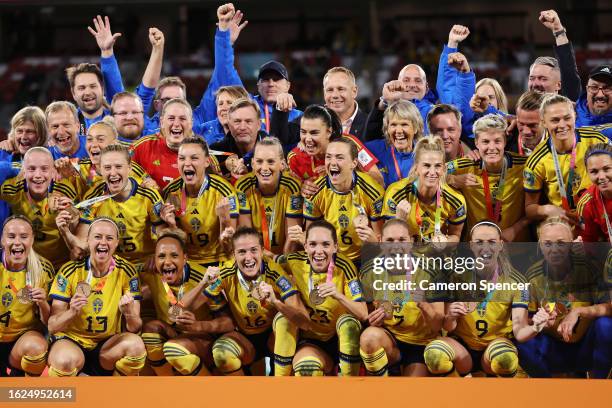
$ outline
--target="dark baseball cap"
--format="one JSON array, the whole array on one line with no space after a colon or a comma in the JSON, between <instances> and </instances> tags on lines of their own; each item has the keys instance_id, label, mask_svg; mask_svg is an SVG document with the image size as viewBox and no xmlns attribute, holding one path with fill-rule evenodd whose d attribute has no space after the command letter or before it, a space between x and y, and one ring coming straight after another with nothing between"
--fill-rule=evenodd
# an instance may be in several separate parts
<instances>
[{"instance_id":1,"label":"dark baseball cap","mask_svg":"<svg viewBox=\"0 0 612 408\"><path fill-rule=\"evenodd\" d=\"M260 80L263 74L268 71L276 72L285 79L289 81L288 71L284 65L277 61L269 61L264 64L260 67L258 76L258 80Z\"/></svg>"},{"instance_id":2,"label":"dark baseball cap","mask_svg":"<svg viewBox=\"0 0 612 408\"><path fill-rule=\"evenodd\" d=\"M607 82L612 82L612 66L608 65L600 65L594 69L590 72L589 77L590 78L597 80L603 80Z\"/></svg>"}]
</instances>

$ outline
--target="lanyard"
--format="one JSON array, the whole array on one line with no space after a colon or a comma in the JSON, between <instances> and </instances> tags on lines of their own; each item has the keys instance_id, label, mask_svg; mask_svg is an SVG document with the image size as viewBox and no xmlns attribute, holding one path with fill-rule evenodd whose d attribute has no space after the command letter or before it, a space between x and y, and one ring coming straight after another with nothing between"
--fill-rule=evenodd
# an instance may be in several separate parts
<instances>
[{"instance_id":1,"label":"lanyard","mask_svg":"<svg viewBox=\"0 0 612 408\"><path fill-rule=\"evenodd\" d=\"M551 136L550 138L550 146L556 175L558 182L562 203L564 210L569 211L574 207L574 201L572 187L574 179L576 159L576 137L574 137L570 161L570 167L567 186L565 186L562 173L559 162L558 156Z\"/></svg>"},{"instance_id":2,"label":"lanyard","mask_svg":"<svg viewBox=\"0 0 612 408\"><path fill-rule=\"evenodd\" d=\"M176 298L167 282L162 280L162 284L166 292L168 302L173 306L177 304L182 307L181 298L182 300L184 292L185 276L185 270L184 268L179 289Z\"/></svg>"},{"instance_id":3,"label":"lanyard","mask_svg":"<svg viewBox=\"0 0 612 408\"><path fill-rule=\"evenodd\" d=\"M111 262L109 266L108 272L105 277L98 281L95 288L92 290L95 292L102 291L106 283L108 277L113 271L116 265L114 258L111 258ZM87 261L88 272L86 280L86 283L91 286L91 283L93 276L91 264L91 258L88 258Z\"/></svg>"},{"instance_id":4,"label":"lanyard","mask_svg":"<svg viewBox=\"0 0 612 408\"><path fill-rule=\"evenodd\" d=\"M274 223L276 212L276 208L277 194L273 198L273 203L272 212L270 216L270 220L268 221L263 194L259 203L261 219L261 224L262 232L264 240L264 246L266 250L271 250L272 243L274 230Z\"/></svg>"},{"instance_id":5,"label":"lanyard","mask_svg":"<svg viewBox=\"0 0 612 408\"><path fill-rule=\"evenodd\" d=\"M395 148L394 146L390 146L391 148L391 153L394 164L395 169L398 179L399 180L403 179L403 176L397 160L396 157L395 152Z\"/></svg>"},{"instance_id":6,"label":"lanyard","mask_svg":"<svg viewBox=\"0 0 612 408\"><path fill-rule=\"evenodd\" d=\"M266 133L269 134L270 132L270 117L268 104L264 102L264 106L265 122Z\"/></svg>"},{"instance_id":7,"label":"lanyard","mask_svg":"<svg viewBox=\"0 0 612 408\"><path fill-rule=\"evenodd\" d=\"M476 309L479 315L479 316L484 317L484 316L486 312L486 308L488 303L492 298L495 291L496 290L492 290L487 293L485 300L479 303ZM491 281L494 284L496 284L498 280L499 276L499 265L497 265L496 268L495 272Z\"/></svg>"},{"instance_id":8,"label":"lanyard","mask_svg":"<svg viewBox=\"0 0 612 408\"><path fill-rule=\"evenodd\" d=\"M483 160L482 165L483 170L482 173L483 185L488 218L495 223L499 222L502 205L501 199L497 199L503 194L504 185L507 168L507 160L504 156L500 177L496 191L492 194L490 190L490 185L487 170Z\"/></svg>"},{"instance_id":9,"label":"lanyard","mask_svg":"<svg viewBox=\"0 0 612 408\"><path fill-rule=\"evenodd\" d=\"M606 225L608 235L608 239L612 244L612 228L607 211L606 204L605 206L605 201L601 192L601 191L597 190L596 198L597 197L599 197L599 200L602 206L603 217L604 217Z\"/></svg>"},{"instance_id":10,"label":"lanyard","mask_svg":"<svg viewBox=\"0 0 612 408\"><path fill-rule=\"evenodd\" d=\"M178 215L181 216L185 214L187 205L187 197L186 188L183 182L183 187L181 188L180 211ZM204 192L208 187L209 181L208 175L204 175L204 179L202 184L200 187L196 200L200 198Z\"/></svg>"},{"instance_id":11,"label":"lanyard","mask_svg":"<svg viewBox=\"0 0 612 408\"><path fill-rule=\"evenodd\" d=\"M236 264L237 274L240 286L248 293L250 293L252 288L256 285L263 279L264 271L264 263L263 258L261 262L261 267L260 276L259 276L253 281L249 284L244 277L241 272L237 265Z\"/></svg>"},{"instance_id":12,"label":"lanyard","mask_svg":"<svg viewBox=\"0 0 612 408\"><path fill-rule=\"evenodd\" d=\"M26 265L25 272L25 281L26 279L25 287L30 288L32 287L32 277L30 271L27 270L27 266ZM4 250L2 253L2 263L4 267L7 271L10 271L7 264L6 259L6 253ZM13 283L14 279L15 278L10 278L9 280L9 284L11 288L11 290L16 294L18 290L16 288Z\"/></svg>"},{"instance_id":13,"label":"lanyard","mask_svg":"<svg viewBox=\"0 0 612 408\"><path fill-rule=\"evenodd\" d=\"M335 267L335 262L333 256L328 266L326 274L326 283L328 283L332 282L333 272L333 271ZM313 276L313 271L311 266L310 270L309 281L309 292L310 292L314 289Z\"/></svg>"},{"instance_id":14,"label":"lanyard","mask_svg":"<svg viewBox=\"0 0 612 408\"><path fill-rule=\"evenodd\" d=\"M436 209L434 221L434 235L438 235L441 234L441 213L442 209L441 200L441 189L438 187L436 194ZM422 226L423 221L420 212L420 208L418 194L418 187L415 207L415 219L418 226L420 230L421 238L424 239L423 235ZM416 182L415 182L414 186L417 187Z\"/></svg>"}]
</instances>

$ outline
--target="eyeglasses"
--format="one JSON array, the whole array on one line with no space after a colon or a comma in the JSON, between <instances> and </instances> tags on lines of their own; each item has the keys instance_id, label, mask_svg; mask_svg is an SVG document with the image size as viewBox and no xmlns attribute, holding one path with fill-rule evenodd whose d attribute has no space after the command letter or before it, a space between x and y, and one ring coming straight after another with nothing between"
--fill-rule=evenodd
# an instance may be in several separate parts
<instances>
[{"instance_id":1,"label":"eyeglasses","mask_svg":"<svg viewBox=\"0 0 612 408\"><path fill-rule=\"evenodd\" d=\"M601 86L591 85L587 85L587 89L589 93L596 94L600 92L598 91L602 91L605 95L611 94L612 92L612 86L607 85Z\"/></svg>"},{"instance_id":2,"label":"eyeglasses","mask_svg":"<svg viewBox=\"0 0 612 408\"><path fill-rule=\"evenodd\" d=\"M124 117L126 117L131 114L133 116L137 116L143 114L143 111L122 111L120 112L115 112L114 111L113 116Z\"/></svg>"},{"instance_id":3,"label":"eyeglasses","mask_svg":"<svg viewBox=\"0 0 612 408\"><path fill-rule=\"evenodd\" d=\"M176 99L174 98L160 98L156 100L160 101L162 104L163 105L167 104L165 103L173 99Z\"/></svg>"}]
</instances>

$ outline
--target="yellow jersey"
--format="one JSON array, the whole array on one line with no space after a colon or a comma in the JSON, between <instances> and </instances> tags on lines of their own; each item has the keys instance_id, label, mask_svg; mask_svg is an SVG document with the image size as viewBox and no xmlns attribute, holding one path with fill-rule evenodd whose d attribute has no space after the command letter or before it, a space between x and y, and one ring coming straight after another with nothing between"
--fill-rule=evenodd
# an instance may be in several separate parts
<instances>
[{"instance_id":1,"label":"yellow jersey","mask_svg":"<svg viewBox=\"0 0 612 408\"><path fill-rule=\"evenodd\" d=\"M300 335L305 338L327 341L336 335L336 322L341 315L349 313L341 303L331 297L326 297L323 303L319 305L312 304L309 297L310 291L320 284L326 282L326 273L313 273L306 253L304 251L288 254L283 265L287 273L293 277L295 284L310 315L311 327L310 331L301 331ZM338 293L342 293L348 298L355 301L363 301L362 291L355 266L348 257L342 254L336 254L334 262L335 262L332 274L332 281L337 289Z\"/></svg>"},{"instance_id":2,"label":"yellow jersey","mask_svg":"<svg viewBox=\"0 0 612 408\"><path fill-rule=\"evenodd\" d=\"M155 309L157 319L169 325L173 325L173 323L168 317L168 312L171 304L162 280L161 273L143 271L139 275L142 286L146 285L149 289ZM189 262L185 264L182 283L176 286L168 285L176 300L178 301L197 286L202 280L206 271L206 268L194 262ZM197 321L211 320L212 316L208 302L193 313ZM216 310L221 309L225 304L225 300L221 295L216 298L210 298L209 302L213 302L212 308Z\"/></svg>"},{"instance_id":3,"label":"yellow jersey","mask_svg":"<svg viewBox=\"0 0 612 408\"><path fill-rule=\"evenodd\" d=\"M589 262L582 256L571 256L572 270L567 279L563 281L555 281L548 275L548 266L543 258L526 271L526 278L530 282L531 296L529 306L530 312L535 313L545 302L550 310L554 306L557 312L557 317L554 326L544 329L544 332L562 341L562 336L556 331L559 325L572 308L590 306L594 304L609 302L605 292L600 290L597 284L601 277L593 276L599 269ZM570 343L579 342L589 328L592 319L581 317L577 322L569 341Z\"/></svg>"},{"instance_id":4,"label":"yellow jersey","mask_svg":"<svg viewBox=\"0 0 612 408\"><path fill-rule=\"evenodd\" d=\"M497 338L513 338L512 313L513 308L528 308L529 296L528 290L506 290L500 291L496 290L486 293L486 298L476 304L476 308L470 313L457 319L457 326L451 334L462 339L469 348L479 351L484 350L490 342ZM517 271L512 268L509 274L501 274L496 283L526 283L525 278ZM472 272L466 272L461 275L453 274L451 281L469 282L474 283L478 288L480 279Z\"/></svg>"},{"instance_id":5,"label":"yellow jersey","mask_svg":"<svg viewBox=\"0 0 612 408\"><path fill-rule=\"evenodd\" d=\"M500 202L500 214L498 220L493 220L503 230L512 226L525 216L524 204L523 171L527 158L512 152L505 152L505 158L507 165L503 183L503 190L499 191L501 173L492 173L487 172L487 176L490 194L491 207L495 215L495 202ZM466 201L467 217L466 229L469 231L478 222L490 219L487 206L483 175L484 171L482 161L474 161L468 158L459 158L447 163L447 173L455 175L473 174L479 186L464 187L461 191ZM529 241L528 229L524 228L514 241Z\"/></svg>"},{"instance_id":6,"label":"yellow jersey","mask_svg":"<svg viewBox=\"0 0 612 408\"><path fill-rule=\"evenodd\" d=\"M401 289L401 285L409 279L418 288L420 282L426 280L430 282L435 281L435 273L420 268L408 277L404 274L391 274L387 272L380 274L373 273L372 262L367 262L362 268L360 280L362 285L365 300L369 303L385 301L391 302L393 309L391 317L383 321L383 327L389 331L398 340L405 343L421 345L425 345L439 336L439 332L433 331L425 319L421 310L413 299L410 291ZM444 302L443 297L436 297L427 290L424 300L428 302ZM397 286L392 290L388 289L384 290L378 285L382 283L393 283Z\"/></svg>"},{"instance_id":7,"label":"yellow jersey","mask_svg":"<svg viewBox=\"0 0 612 408\"><path fill-rule=\"evenodd\" d=\"M396 206L404 199L411 203L411 208L409 216L407 220L409 228L409 232L416 242L426 241L431 239L434 235L435 231L436 197L431 203L424 203L419 199L416 180L412 181L406 178L391 184L387 189L384 198L384 202L382 214L387 219L396 218ZM449 224L458 225L463 224L466 219L466 204L464 196L459 192L446 184L441 186L441 205L440 226L442 233L446 233ZM419 226L417 214L418 209L421 222ZM418 200L418 207L416 204Z\"/></svg>"},{"instance_id":8,"label":"yellow jersey","mask_svg":"<svg viewBox=\"0 0 612 408\"><path fill-rule=\"evenodd\" d=\"M543 192L549 203L561 207L562 203L551 147L552 140L547 133L543 139L528 158L524 170L524 191L533 193ZM609 143L608 138L603 134L588 127L576 128L576 140L575 169L571 189L573 200L573 209L577 205L580 192L588 188L591 184L584 162L584 156L590 146L600 143ZM559 165L566 190L569 177L572 152L568 152L557 153Z\"/></svg>"},{"instance_id":9,"label":"yellow jersey","mask_svg":"<svg viewBox=\"0 0 612 408\"><path fill-rule=\"evenodd\" d=\"M18 271L9 270L3 263L0 263L0 294L1 298L0 311L0 342L11 342L15 341L24 333L29 330L36 330L43 331L43 326L39 319L38 312L38 307L35 303L23 304L17 298L17 292L26 286L27 281L25 269ZM39 282L32 282L32 287L38 287L43 288L49 294L49 288L54 276L54 270L51 262L41 257L40 258L43 270Z\"/></svg>"},{"instance_id":10,"label":"yellow jersey","mask_svg":"<svg viewBox=\"0 0 612 408\"><path fill-rule=\"evenodd\" d=\"M119 229L120 241L116 252L135 264L143 263L155 250L155 241L153 237L152 227L163 224L160 215L162 200L157 190L141 187L134 179L128 180L132 185L129 198L123 202L110 198L95 204L82 212L81 221L85 223L90 223L97 217L103 216L111 218L117 225ZM108 194L106 185L104 181L95 184L85 195L84 200Z\"/></svg>"},{"instance_id":11,"label":"yellow jersey","mask_svg":"<svg viewBox=\"0 0 612 408\"><path fill-rule=\"evenodd\" d=\"M34 201L30 196L28 192L27 182L23 179L13 178L6 181L0 188L0 199L5 200L11 208L13 214L17 214L22 215L29 219L33 226L35 239L33 247L37 253L51 261L54 267L58 268L69 259L69 251L57 227L55 220L56 214L49 211L48 197L38 201ZM51 183L49 190L50 193L58 192L67 197L74 200L76 196L74 189L67 185L60 183Z\"/></svg>"},{"instance_id":12,"label":"yellow jersey","mask_svg":"<svg viewBox=\"0 0 612 408\"><path fill-rule=\"evenodd\" d=\"M263 196L258 187L257 177L251 172L237 180L236 187L240 214L247 214L251 216L252 224L257 230L262 231L262 213L265 212L268 228L271 232L269 236L272 253L282 253L286 237L286 218L302 218L303 199L301 195L301 181L285 172L281 174L276 194L269 196Z\"/></svg>"},{"instance_id":13,"label":"yellow jersey","mask_svg":"<svg viewBox=\"0 0 612 408\"><path fill-rule=\"evenodd\" d=\"M187 252L189 259L204 263L219 262L228 259L219 238L221 231L220 222L215 210L218 202L224 197L228 197L230 208L230 217L237 218L239 213L236 194L232 185L221 176L210 174L207 177L207 185L200 197L188 197L184 191L182 178L177 178L167 185L162 194L166 202L184 203L184 208L180 209L181 215L177 216L177 226L188 234Z\"/></svg>"},{"instance_id":14,"label":"yellow jersey","mask_svg":"<svg viewBox=\"0 0 612 408\"><path fill-rule=\"evenodd\" d=\"M232 314L240 332L246 335L259 334L271 329L272 323L277 310L270 302L259 302L251 296L251 287L248 281L244 280L234 259L225 262L221 265L219 278L204 289L204 294L210 298L215 298L223 292ZM297 295L297 290L291 282L280 265L265 257L262 261L262 273L258 276L257 281L262 280L271 285L274 289L275 295L279 300L284 301L291 296ZM213 311L217 310L217 305L209 305Z\"/></svg>"},{"instance_id":15,"label":"yellow jersey","mask_svg":"<svg viewBox=\"0 0 612 408\"><path fill-rule=\"evenodd\" d=\"M96 347L97 343L121 332L122 315L119 309L119 302L122 295L129 293L137 300L141 299L140 285L137 272L133 265L119 256L113 256L114 268L104 276L99 278L92 276L90 286L92 290L87 303L66 329L53 335L57 339L67 337L76 342L84 348L90 350ZM57 274L51 288L50 295L51 299L69 303L76 291L77 283L87 280L89 268L89 258L79 261L71 261L64 265Z\"/></svg>"},{"instance_id":16,"label":"yellow jersey","mask_svg":"<svg viewBox=\"0 0 612 408\"><path fill-rule=\"evenodd\" d=\"M304 219L313 221L323 218L335 227L338 237L338 252L345 255L352 260L359 260L361 248L363 244L357 233L353 221L361 212L368 217L372 223L381 219L382 202L384 191L376 181L367 174L357 171L354 174L353 183L349 192L340 193L335 190L327 175L321 177L316 181L319 191L309 199L305 197L303 211Z\"/></svg>"}]
</instances>

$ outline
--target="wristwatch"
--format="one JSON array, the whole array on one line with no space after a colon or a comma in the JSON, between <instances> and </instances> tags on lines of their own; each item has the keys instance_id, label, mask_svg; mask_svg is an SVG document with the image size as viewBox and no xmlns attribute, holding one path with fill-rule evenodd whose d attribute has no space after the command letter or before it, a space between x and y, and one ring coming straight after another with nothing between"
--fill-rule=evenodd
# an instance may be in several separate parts
<instances>
[{"instance_id":1,"label":"wristwatch","mask_svg":"<svg viewBox=\"0 0 612 408\"><path fill-rule=\"evenodd\" d=\"M566 34L566 32L565 28L563 28L559 31L553 32L554 37L556 38L562 35Z\"/></svg>"}]
</instances>

